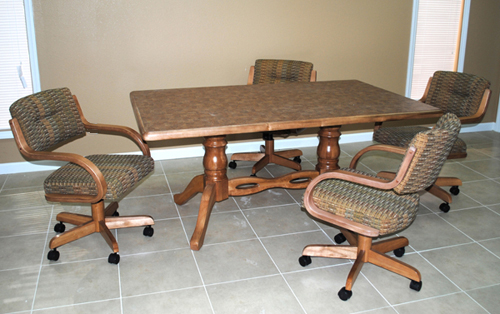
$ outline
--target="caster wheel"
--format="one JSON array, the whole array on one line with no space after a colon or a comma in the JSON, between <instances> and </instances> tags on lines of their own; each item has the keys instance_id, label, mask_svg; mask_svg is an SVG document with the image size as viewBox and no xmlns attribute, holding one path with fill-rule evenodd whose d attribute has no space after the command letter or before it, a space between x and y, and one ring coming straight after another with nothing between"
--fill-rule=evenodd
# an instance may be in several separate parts
<instances>
[{"instance_id":1,"label":"caster wheel","mask_svg":"<svg viewBox=\"0 0 500 314\"><path fill-rule=\"evenodd\" d=\"M344 301L347 301L352 295L352 291L344 289L346 288L344 286L338 293L339 298Z\"/></svg>"},{"instance_id":2,"label":"caster wheel","mask_svg":"<svg viewBox=\"0 0 500 314\"><path fill-rule=\"evenodd\" d=\"M293 161L299 163L300 165L301 161L301 160L300 156L295 156L297 157L294 157Z\"/></svg>"},{"instance_id":3,"label":"caster wheel","mask_svg":"<svg viewBox=\"0 0 500 314\"><path fill-rule=\"evenodd\" d=\"M450 193L454 195L458 195L460 192L460 188L459 190L458 186L452 186L450 189Z\"/></svg>"},{"instance_id":4,"label":"caster wheel","mask_svg":"<svg viewBox=\"0 0 500 314\"><path fill-rule=\"evenodd\" d=\"M440 210L446 213L450 210L450 208L449 204L445 202L446 203L442 203L439 207Z\"/></svg>"},{"instance_id":5,"label":"caster wheel","mask_svg":"<svg viewBox=\"0 0 500 314\"><path fill-rule=\"evenodd\" d=\"M395 249L393 252L396 257L402 257L405 253L405 248L403 247L401 248Z\"/></svg>"},{"instance_id":6,"label":"caster wheel","mask_svg":"<svg viewBox=\"0 0 500 314\"><path fill-rule=\"evenodd\" d=\"M254 177L258 176L255 174L250 174L250 176Z\"/></svg>"},{"instance_id":7,"label":"caster wheel","mask_svg":"<svg viewBox=\"0 0 500 314\"><path fill-rule=\"evenodd\" d=\"M154 233L154 229L150 226L146 226L143 231L143 235L145 236L152 237Z\"/></svg>"},{"instance_id":8,"label":"caster wheel","mask_svg":"<svg viewBox=\"0 0 500 314\"><path fill-rule=\"evenodd\" d=\"M120 260L120 257L118 253L111 253L108 258L108 263L114 264L118 264Z\"/></svg>"},{"instance_id":9,"label":"caster wheel","mask_svg":"<svg viewBox=\"0 0 500 314\"><path fill-rule=\"evenodd\" d=\"M117 211L116 211L111 215L117 217L119 216L119 212Z\"/></svg>"},{"instance_id":10,"label":"caster wheel","mask_svg":"<svg viewBox=\"0 0 500 314\"><path fill-rule=\"evenodd\" d=\"M310 256L306 256L304 255L299 258L299 264L303 267L307 266L307 265L311 264L312 260L311 262L311 258Z\"/></svg>"},{"instance_id":11,"label":"caster wheel","mask_svg":"<svg viewBox=\"0 0 500 314\"><path fill-rule=\"evenodd\" d=\"M228 166L230 167L228 168L234 169L238 166L237 165L235 161L231 161L232 162L229 162Z\"/></svg>"},{"instance_id":12,"label":"caster wheel","mask_svg":"<svg viewBox=\"0 0 500 314\"><path fill-rule=\"evenodd\" d=\"M65 231L65 225L61 222L57 223L54 227L54 231L58 233L61 233Z\"/></svg>"},{"instance_id":13,"label":"caster wheel","mask_svg":"<svg viewBox=\"0 0 500 314\"><path fill-rule=\"evenodd\" d=\"M48 259L52 261L57 261L59 259L60 255L60 253L55 249L54 249L50 251L49 252L47 256Z\"/></svg>"},{"instance_id":14,"label":"caster wheel","mask_svg":"<svg viewBox=\"0 0 500 314\"><path fill-rule=\"evenodd\" d=\"M340 244L346 241L346 238L342 233L338 233L340 234L337 234L334 238L335 243Z\"/></svg>"},{"instance_id":15,"label":"caster wheel","mask_svg":"<svg viewBox=\"0 0 500 314\"><path fill-rule=\"evenodd\" d=\"M413 280L412 280L410 284L410 288L416 291L420 291L422 287L422 281L418 282L417 282Z\"/></svg>"}]
</instances>

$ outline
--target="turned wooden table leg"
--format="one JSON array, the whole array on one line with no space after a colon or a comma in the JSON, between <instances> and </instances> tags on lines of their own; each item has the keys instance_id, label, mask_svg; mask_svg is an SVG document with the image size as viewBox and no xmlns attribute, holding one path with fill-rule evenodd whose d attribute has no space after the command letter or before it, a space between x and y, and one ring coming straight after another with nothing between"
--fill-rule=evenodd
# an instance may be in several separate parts
<instances>
[{"instance_id":1,"label":"turned wooden table leg","mask_svg":"<svg viewBox=\"0 0 500 314\"><path fill-rule=\"evenodd\" d=\"M318 133L319 137L319 142L317 150L318 160L316 167L316 169L320 174L338 169L339 169L338 162L339 154L340 156L339 138L341 134L340 131L340 126L333 126L331 127L322 127Z\"/></svg>"},{"instance_id":2,"label":"turned wooden table leg","mask_svg":"<svg viewBox=\"0 0 500 314\"><path fill-rule=\"evenodd\" d=\"M226 174L227 168L227 158L225 152L227 142L224 136L214 136L212 137L206 137L203 144L205 148L205 153L203 161L204 169L204 188L199 210L198 217L195 229L190 241L190 246L192 250L199 250L203 244L211 212L215 202L219 202L228 198L228 179Z\"/></svg>"}]
</instances>

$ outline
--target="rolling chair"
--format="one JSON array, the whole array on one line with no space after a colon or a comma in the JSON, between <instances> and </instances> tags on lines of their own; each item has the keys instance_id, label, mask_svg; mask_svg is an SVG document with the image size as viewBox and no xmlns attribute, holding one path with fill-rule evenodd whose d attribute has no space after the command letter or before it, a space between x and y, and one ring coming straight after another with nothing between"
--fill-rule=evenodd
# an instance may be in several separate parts
<instances>
[{"instance_id":1,"label":"rolling chair","mask_svg":"<svg viewBox=\"0 0 500 314\"><path fill-rule=\"evenodd\" d=\"M255 66L251 66L248 79L248 85L257 84L276 84L294 82L315 82L317 77L317 73L313 68L313 64L308 62L285 60L260 59L255 61ZM257 161L252 170L252 175L254 175L268 164L272 163L298 170L302 170L300 166L302 151L297 149L281 151L274 151L274 135L286 137L293 132L298 133L298 130L284 130L286 131L264 132L263 136L266 145L261 146L261 152L257 153L236 153L232 155L229 166L232 170L237 167L236 160ZM294 158L293 161L288 158Z\"/></svg>"},{"instance_id":2,"label":"rolling chair","mask_svg":"<svg viewBox=\"0 0 500 314\"><path fill-rule=\"evenodd\" d=\"M410 142L404 154L404 158L393 181L350 168L343 168L339 170L322 174L312 180L305 191L304 200L304 207L314 217L337 226L342 232L333 238L337 244L347 240L350 245L307 245L298 261L304 267L312 262L311 257L321 257L351 259L355 261L349 273L345 286L338 293L339 298L345 301L352 297L352 287L364 263L370 263L411 279L410 288L419 292L422 286L421 273L415 268L384 253L393 251L397 257L402 257L409 242L405 237L398 237L372 242L377 237L396 233L408 227L415 219L419 206L419 193L434 183L456 140L461 127L460 120L453 114L449 113L442 116L433 129L418 133ZM391 151L392 146L378 145L379 150Z\"/></svg>"},{"instance_id":3,"label":"rolling chair","mask_svg":"<svg viewBox=\"0 0 500 314\"><path fill-rule=\"evenodd\" d=\"M49 202L91 203L91 216L65 212L59 213L56 218L59 222L53 229L60 234L52 238L49 245L48 260L57 261L60 255L58 247L96 232L100 233L113 251L108 258L109 263L118 264L120 259L117 242L110 229L146 226L143 232L144 236L152 236L154 220L149 216L119 216L117 212L118 205L117 200L121 198L154 170L154 162L150 155L149 147L137 132L127 127L90 123L85 119L77 100L67 87L43 91L20 99L11 105L10 110L12 118L9 122L17 145L22 155L29 159L65 161L69 162L48 176L44 182L45 197ZM142 155L91 155L85 157L71 153L50 151L77 138L85 136L87 132L113 133L128 137L134 141L142 151ZM77 226L66 232L64 222ZM104 209L104 200L113 201Z\"/></svg>"}]
</instances>

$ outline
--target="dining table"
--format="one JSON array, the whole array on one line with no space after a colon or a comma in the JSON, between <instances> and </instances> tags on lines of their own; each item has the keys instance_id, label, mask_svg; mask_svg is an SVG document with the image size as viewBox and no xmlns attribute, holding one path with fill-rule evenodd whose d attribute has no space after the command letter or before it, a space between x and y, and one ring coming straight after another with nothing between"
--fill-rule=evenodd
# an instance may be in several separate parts
<instances>
[{"instance_id":1,"label":"dining table","mask_svg":"<svg viewBox=\"0 0 500 314\"><path fill-rule=\"evenodd\" d=\"M138 126L145 142L199 137L204 138L203 144L205 151L203 159L204 173L195 176L182 192L174 195L175 204L182 205L198 193L202 193L196 226L190 241L191 250L199 250L203 245L212 209L215 203L223 201L232 196L242 196L256 193L272 188L302 189L306 187L311 180L319 174L339 169L338 160L340 154L339 139L341 135L340 129L342 125L440 117L443 113L440 109L358 80L335 80L337 81L298 82L279 84L266 84L165 89L133 91L129 95ZM261 132L268 132L303 128L318 128L319 143L317 149L317 162L315 170L294 171L276 178L266 178L251 176L228 179L227 174L228 159L226 155L227 135Z\"/></svg>"}]
</instances>

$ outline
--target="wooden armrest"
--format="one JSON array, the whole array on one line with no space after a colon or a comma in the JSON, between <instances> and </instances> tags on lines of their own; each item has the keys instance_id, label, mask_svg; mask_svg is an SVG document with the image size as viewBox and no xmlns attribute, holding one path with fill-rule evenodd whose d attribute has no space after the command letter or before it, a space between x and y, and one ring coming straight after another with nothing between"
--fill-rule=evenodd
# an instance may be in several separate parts
<instances>
[{"instance_id":1,"label":"wooden armrest","mask_svg":"<svg viewBox=\"0 0 500 314\"><path fill-rule=\"evenodd\" d=\"M97 195L92 200L92 202L96 202L104 198L107 191L107 184L101 171L97 167L96 165L86 158L80 155L72 153L40 151L36 151L31 148L26 141L22 132L18 121L14 118L9 121L17 145L22 155L30 159L39 160L49 160L70 162L78 165L85 169L92 177L96 183Z\"/></svg>"},{"instance_id":2,"label":"wooden armrest","mask_svg":"<svg viewBox=\"0 0 500 314\"><path fill-rule=\"evenodd\" d=\"M247 82L247 85L253 85L253 80L254 76L255 66L251 65L253 66L250 66L249 74Z\"/></svg>"},{"instance_id":3,"label":"wooden armrest","mask_svg":"<svg viewBox=\"0 0 500 314\"><path fill-rule=\"evenodd\" d=\"M398 185L405 176L411 162L416 151L415 147L410 147L395 178L391 181L380 179L340 170L332 172L328 172L320 175L313 179L306 189L304 196L304 205L306 209L312 216L334 224L340 227L371 237L375 237L379 235L379 231L378 230L336 215L320 209L314 204L312 193L318 183L326 179L339 179L375 188L386 190L391 189Z\"/></svg>"},{"instance_id":4,"label":"wooden armrest","mask_svg":"<svg viewBox=\"0 0 500 314\"><path fill-rule=\"evenodd\" d=\"M150 156L150 151L148 146L143 140L140 134L136 131L131 128L124 126L113 125L105 124L100 124L92 123L88 122L84 116L76 96L73 95L76 104L82 120L87 131L92 132L98 132L114 134L122 135L128 137L138 145L142 152L146 156Z\"/></svg>"},{"instance_id":5,"label":"wooden armrest","mask_svg":"<svg viewBox=\"0 0 500 314\"><path fill-rule=\"evenodd\" d=\"M477 123L481 121L484 116L486 112L487 107L489 103L489 100L491 95L491 91L490 89L486 89L483 95L481 102L477 111L474 115L467 117L460 117L460 120L462 124L466 124Z\"/></svg>"},{"instance_id":6,"label":"wooden armrest","mask_svg":"<svg viewBox=\"0 0 500 314\"><path fill-rule=\"evenodd\" d=\"M367 147L361 150L355 155L351 161L349 168L355 169L359 160L362 155L370 151L382 151L394 153L398 154L403 155L406 153L406 148L403 148L396 146L381 144L376 144Z\"/></svg>"}]
</instances>

